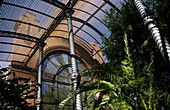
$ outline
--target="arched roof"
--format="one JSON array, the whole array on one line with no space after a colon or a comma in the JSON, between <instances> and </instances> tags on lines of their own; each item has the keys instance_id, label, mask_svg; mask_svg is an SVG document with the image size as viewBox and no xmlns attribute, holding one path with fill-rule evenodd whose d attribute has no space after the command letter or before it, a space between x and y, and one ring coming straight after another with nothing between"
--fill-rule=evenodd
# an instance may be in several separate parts
<instances>
[{"instance_id":1,"label":"arched roof","mask_svg":"<svg viewBox=\"0 0 170 110\"><path fill-rule=\"evenodd\" d=\"M121 6L121 0L3 0L1 4L1 10L0 23L1 21L0 30L0 61L10 62L11 60L25 64L27 64L34 55L38 50L38 42L46 42L46 39L52 36L63 36L68 38L67 28L66 11L68 9L73 11L72 18L73 30L73 34L80 39L86 44L93 49L90 42L95 42L102 46L101 36L105 35L109 35L109 31L103 21L104 17L107 13L106 14L106 10L108 10L112 7L116 8L118 11ZM22 28L28 28L25 33L24 31L19 29L22 25L26 26ZM28 15L35 19L34 21L31 21L26 18ZM29 33L29 31L38 31L38 33ZM20 56L21 60L14 59ZM16 48L22 48L22 51L20 51ZM95 54L98 54L98 49Z\"/></svg>"}]
</instances>

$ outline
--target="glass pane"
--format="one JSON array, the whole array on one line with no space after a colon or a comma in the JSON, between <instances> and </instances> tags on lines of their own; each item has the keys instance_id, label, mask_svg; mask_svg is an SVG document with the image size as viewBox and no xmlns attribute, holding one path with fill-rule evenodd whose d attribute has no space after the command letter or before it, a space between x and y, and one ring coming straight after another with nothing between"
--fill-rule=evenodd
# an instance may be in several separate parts
<instances>
[{"instance_id":1,"label":"glass pane","mask_svg":"<svg viewBox=\"0 0 170 110\"><path fill-rule=\"evenodd\" d=\"M7 53L0 53L0 61L11 61L9 60L7 59L9 58L11 54Z\"/></svg>"},{"instance_id":2,"label":"glass pane","mask_svg":"<svg viewBox=\"0 0 170 110\"><path fill-rule=\"evenodd\" d=\"M90 15L84 12L77 10L75 10L74 14L72 16L83 20L86 21L90 16Z\"/></svg>"},{"instance_id":3,"label":"glass pane","mask_svg":"<svg viewBox=\"0 0 170 110\"><path fill-rule=\"evenodd\" d=\"M69 96L69 95L72 91L73 86L72 88L71 75L71 66L66 64L70 64L70 58L69 54L60 52L53 52L53 53L46 57L46 58L43 64L43 90L43 103L44 101L43 108L44 110L48 107L50 106L53 110L54 107L55 109L58 107L57 104ZM80 72L86 69L86 68L83 63L79 60L77 59L78 72ZM65 110L72 109L73 109L73 103L71 99L66 105L66 106ZM82 77L83 81L84 79L86 80L87 78Z\"/></svg>"},{"instance_id":4,"label":"glass pane","mask_svg":"<svg viewBox=\"0 0 170 110\"><path fill-rule=\"evenodd\" d=\"M88 3L83 1L78 1L74 7L74 8L78 8L90 13L91 14L92 14L98 9L96 7L91 4Z\"/></svg>"},{"instance_id":5,"label":"glass pane","mask_svg":"<svg viewBox=\"0 0 170 110\"><path fill-rule=\"evenodd\" d=\"M93 41L98 42L101 44L102 43L101 36L96 32L92 29L85 25L86 26L83 26L82 30L83 29L87 32L91 34L94 38L92 41L89 42L95 42Z\"/></svg>"}]
</instances>

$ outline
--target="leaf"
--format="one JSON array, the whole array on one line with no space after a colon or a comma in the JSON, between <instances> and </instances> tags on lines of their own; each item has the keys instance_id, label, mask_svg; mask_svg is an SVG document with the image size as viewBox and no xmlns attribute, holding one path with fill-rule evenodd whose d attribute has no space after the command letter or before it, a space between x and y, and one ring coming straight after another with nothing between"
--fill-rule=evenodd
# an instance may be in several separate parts
<instances>
[{"instance_id":1,"label":"leaf","mask_svg":"<svg viewBox=\"0 0 170 110\"><path fill-rule=\"evenodd\" d=\"M93 95L97 93L98 92L104 91L104 89L93 89L95 90L88 91L87 94L87 100L89 100L92 96Z\"/></svg>"},{"instance_id":2,"label":"leaf","mask_svg":"<svg viewBox=\"0 0 170 110\"><path fill-rule=\"evenodd\" d=\"M110 96L106 95L104 95L102 99L102 102L98 105L102 106L100 105L104 105L108 103L110 99Z\"/></svg>"},{"instance_id":3,"label":"leaf","mask_svg":"<svg viewBox=\"0 0 170 110\"><path fill-rule=\"evenodd\" d=\"M144 49L148 47L148 39L146 40L145 41L141 46L141 48L145 48Z\"/></svg>"},{"instance_id":4,"label":"leaf","mask_svg":"<svg viewBox=\"0 0 170 110\"><path fill-rule=\"evenodd\" d=\"M123 71L128 75L130 75L130 71L128 70L127 66L121 65L123 66L121 66Z\"/></svg>"},{"instance_id":5,"label":"leaf","mask_svg":"<svg viewBox=\"0 0 170 110\"><path fill-rule=\"evenodd\" d=\"M62 110L63 110L67 102L75 96L73 94L69 96L65 99L59 103L59 109Z\"/></svg>"},{"instance_id":6,"label":"leaf","mask_svg":"<svg viewBox=\"0 0 170 110\"><path fill-rule=\"evenodd\" d=\"M129 64L128 60L125 60L121 61L122 64L125 65Z\"/></svg>"}]
</instances>

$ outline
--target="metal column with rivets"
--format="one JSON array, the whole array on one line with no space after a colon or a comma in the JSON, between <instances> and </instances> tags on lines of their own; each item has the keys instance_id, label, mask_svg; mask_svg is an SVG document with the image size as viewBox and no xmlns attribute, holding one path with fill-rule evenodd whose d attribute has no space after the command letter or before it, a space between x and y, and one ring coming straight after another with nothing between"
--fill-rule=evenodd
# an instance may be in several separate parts
<instances>
[{"instance_id":1,"label":"metal column with rivets","mask_svg":"<svg viewBox=\"0 0 170 110\"><path fill-rule=\"evenodd\" d=\"M74 40L73 32L72 27L72 21L71 16L72 12L71 10L67 10L66 12L67 16L68 28L69 44L70 48L71 61L72 73L71 79L73 83L74 92L75 91L78 89L79 79L79 77L78 79L79 75L77 71L76 57L75 53ZM75 97L76 110L82 110L81 98L80 94L77 94Z\"/></svg>"},{"instance_id":2,"label":"metal column with rivets","mask_svg":"<svg viewBox=\"0 0 170 110\"><path fill-rule=\"evenodd\" d=\"M42 102L41 104L42 100L42 66L43 52L43 48L45 45L45 44L40 42L38 45L39 45L39 62L38 75L38 87L37 98L36 102L37 110L41 110L41 108Z\"/></svg>"},{"instance_id":3,"label":"metal column with rivets","mask_svg":"<svg viewBox=\"0 0 170 110\"><path fill-rule=\"evenodd\" d=\"M140 0L134 0L135 5L144 21L144 23L147 27L150 32L150 33L158 48L165 60L166 61L167 61L169 65L170 63L170 46L167 40L165 39L167 38L163 38L160 34L159 28L157 26L152 16L148 15L148 12L146 6L144 6L142 1Z\"/></svg>"}]
</instances>

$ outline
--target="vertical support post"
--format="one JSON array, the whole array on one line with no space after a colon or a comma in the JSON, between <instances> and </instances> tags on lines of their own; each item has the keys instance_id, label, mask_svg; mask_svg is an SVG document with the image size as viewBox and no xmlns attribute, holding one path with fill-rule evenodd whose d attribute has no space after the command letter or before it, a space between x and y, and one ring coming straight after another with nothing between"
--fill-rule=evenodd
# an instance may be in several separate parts
<instances>
[{"instance_id":1,"label":"vertical support post","mask_svg":"<svg viewBox=\"0 0 170 110\"><path fill-rule=\"evenodd\" d=\"M70 48L71 62L72 71L72 75L71 79L73 83L73 88L75 92L78 88L79 80L79 75L77 71L76 57L75 53L74 40L72 26L71 14L71 10L67 10L66 12L67 16L68 28L69 44ZM81 102L81 98L80 94L78 94L75 96L76 110L82 110Z\"/></svg>"},{"instance_id":2,"label":"vertical support post","mask_svg":"<svg viewBox=\"0 0 170 110\"><path fill-rule=\"evenodd\" d=\"M36 102L37 110L41 110L42 98L42 66L43 52L43 48L45 44L41 42L37 45L39 45L39 62L38 75L38 87L37 98Z\"/></svg>"},{"instance_id":3,"label":"vertical support post","mask_svg":"<svg viewBox=\"0 0 170 110\"><path fill-rule=\"evenodd\" d=\"M147 27L150 32L150 33L158 48L163 57L168 64L170 64L170 46L168 42L165 38L161 37L159 29L156 25L155 21L154 21L153 17L148 15L147 9L143 4L141 0L134 0L134 3L140 14L144 21L144 23Z\"/></svg>"}]
</instances>

